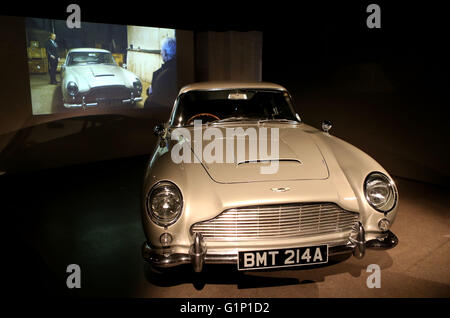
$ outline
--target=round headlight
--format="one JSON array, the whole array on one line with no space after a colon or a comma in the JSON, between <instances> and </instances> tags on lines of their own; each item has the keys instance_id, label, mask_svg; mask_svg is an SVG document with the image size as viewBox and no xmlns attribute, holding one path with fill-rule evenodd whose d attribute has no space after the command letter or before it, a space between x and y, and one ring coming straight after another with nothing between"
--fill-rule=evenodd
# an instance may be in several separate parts
<instances>
[{"instance_id":1,"label":"round headlight","mask_svg":"<svg viewBox=\"0 0 450 318\"><path fill-rule=\"evenodd\" d=\"M137 79L133 82L133 86L139 94L142 92L142 84L139 79Z\"/></svg>"},{"instance_id":2,"label":"round headlight","mask_svg":"<svg viewBox=\"0 0 450 318\"><path fill-rule=\"evenodd\" d=\"M385 175L379 172L373 172L367 176L364 185L364 191L367 202L377 211L385 213L391 211L395 206L397 202L397 190L393 181Z\"/></svg>"},{"instance_id":3,"label":"round headlight","mask_svg":"<svg viewBox=\"0 0 450 318\"><path fill-rule=\"evenodd\" d=\"M78 87L76 83L72 81L70 81L67 85L67 90L68 94L72 96L76 95L76 94L78 91Z\"/></svg>"},{"instance_id":4,"label":"round headlight","mask_svg":"<svg viewBox=\"0 0 450 318\"><path fill-rule=\"evenodd\" d=\"M167 226L175 222L181 214L183 202L181 192L175 184L165 181L157 184L152 188L147 197L147 210L153 222L162 226Z\"/></svg>"}]
</instances>

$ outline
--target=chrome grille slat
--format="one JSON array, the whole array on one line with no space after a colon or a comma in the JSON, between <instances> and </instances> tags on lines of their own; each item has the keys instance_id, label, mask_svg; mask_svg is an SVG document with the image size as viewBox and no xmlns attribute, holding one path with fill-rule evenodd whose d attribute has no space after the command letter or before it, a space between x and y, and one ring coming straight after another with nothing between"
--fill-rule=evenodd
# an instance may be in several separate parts
<instances>
[{"instance_id":1,"label":"chrome grille slat","mask_svg":"<svg viewBox=\"0 0 450 318\"><path fill-rule=\"evenodd\" d=\"M279 214L280 213L256 213L242 212L240 213L245 213L245 215L233 214L228 214L225 216L221 216L221 218L245 217L257 216L266 217L275 216ZM298 210L296 211L291 211L293 212L287 211L280 211L285 215L296 215L300 212L302 212L302 215L307 216L312 216L316 217L318 216L313 213L306 213L303 211ZM333 214L337 211L334 210L332 211L325 211L324 210L323 215Z\"/></svg>"},{"instance_id":2,"label":"chrome grille slat","mask_svg":"<svg viewBox=\"0 0 450 318\"><path fill-rule=\"evenodd\" d=\"M275 215L279 213L269 212L261 212L259 213L252 211L228 212L227 210L227 215L221 217L232 217L239 216L243 213L246 215ZM281 210L281 212L288 214L294 214L300 212L300 209L296 210ZM307 211L301 210L302 214L307 215L316 215L314 214L318 212L316 211ZM336 209L332 210L325 210L321 212L324 214L331 214L335 213Z\"/></svg>"},{"instance_id":3,"label":"chrome grille slat","mask_svg":"<svg viewBox=\"0 0 450 318\"><path fill-rule=\"evenodd\" d=\"M279 234L286 233L284 234L291 233L297 233L297 231L293 230L283 230L285 231L271 230L273 231L268 231L264 232L265 235L270 234L274 234L281 233ZM232 235L234 236L235 234L227 232L215 232L213 231L211 232L206 231L202 233L211 234L213 234L217 236L223 236ZM303 233L323 233L327 232L331 233L340 232L333 229L323 229L320 231L312 231L308 232L306 231ZM250 231L240 231L241 234L254 234L260 232L257 230L254 230ZM349 230L351 229L350 227Z\"/></svg>"},{"instance_id":4,"label":"chrome grille slat","mask_svg":"<svg viewBox=\"0 0 450 318\"><path fill-rule=\"evenodd\" d=\"M240 229L240 233L255 231L253 232L262 231L265 233L273 231L279 231L277 232L291 230L298 231L298 226L291 226L289 227L285 227L282 229L262 229L257 227L247 228L242 228ZM219 229L215 228L217 229L202 229L202 233L229 233L230 231L224 228L225 229ZM320 227L321 230L334 229L339 229L346 228L351 229L351 226L345 227L337 227L334 225L330 225L328 226ZM318 227L313 227L315 228L303 229L304 232L314 230Z\"/></svg>"},{"instance_id":5,"label":"chrome grille slat","mask_svg":"<svg viewBox=\"0 0 450 318\"><path fill-rule=\"evenodd\" d=\"M268 223L260 223L256 225L253 223L246 222L241 225L240 224L240 228L268 228L273 227L274 222ZM329 225L336 226L337 222L333 220L329 220L325 221L320 222L320 227ZM295 226L298 227L299 222L297 221L290 221L288 222L283 222L283 227ZM229 223L219 224L215 224L216 229L217 227L227 229L231 226L236 224L231 222ZM301 223L301 224L306 226L310 225L314 226L318 224L317 222L311 222L307 223Z\"/></svg>"},{"instance_id":6,"label":"chrome grille slat","mask_svg":"<svg viewBox=\"0 0 450 318\"><path fill-rule=\"evenodd\" d=\"M213 219L194 224L191 228L192 232L200 232L206 240L243 240L260 239L278 237L301 237L346 232L351 230L353 225L358 219L358 213L347 211L332 203L326 203L274 205L258 206L228 209Z\"/></svg>"}]
</instances>

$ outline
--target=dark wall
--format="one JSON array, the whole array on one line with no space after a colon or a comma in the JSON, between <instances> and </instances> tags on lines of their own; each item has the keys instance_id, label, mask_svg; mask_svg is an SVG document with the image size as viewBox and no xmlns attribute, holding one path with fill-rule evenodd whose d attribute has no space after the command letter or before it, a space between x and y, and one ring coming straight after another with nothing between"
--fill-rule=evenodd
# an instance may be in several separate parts
<instances>
[{"instance_id":1,"label":"dark wall","mask_svg":"<svg viewBox=\"0 0 450 318\"><path fill-rule=\"evenodd\" d=\"M259 31L263 33L262 79L284 85L293 95L299 112L305 122L320 128L320 122L325 119L333 120L332 133L359 147L377 160L392 174L422 181L444 184L448 183L450 174L449 167L448 135L446 124L446 113L448 105L449 67L446 29L443 25L446 19L438 14L446 12L436 5L416 6L411 4L394 6L379 2L382 8L382 29L370 31L365 25L367 3L350 1L343 4L320 3L313 7L280 2L275 6L242 7L238 10L228 11L218 16L210 11L206 16L203 10L196 10L189 5L189 11L179 10L182 14L153 16L151 21L147 14L137 15L114 14L112 10L99 17L95 10L84 7L83 19L105 23L147 25L152 21L155 26L185 28L188 40L185 44L190 55L184 58L184 70L181 74L186 82L193 81L195 41L192 36L196 32L219 31ZM1 59L5 61L3 74L9 74L2 81L2 97L4 102L0 104L0 126L4 133L26 125L34 125L29 104L25 47L24 34L13 30L19 30L21 21L14 18L1 17L2 25ZM57 16L64 18L65 6L60 4ZM37 14L35 10L30 10L23 13L30 16ZM49 18L45 10L39 16Z\"/></svg>"},{"instance_id":2,"label":"dark wall","mask_svg":"<svg viewBox=\"0 0 450 318\"><path fill-rule=\"evenodd\" d=\"M450 100L448 95L449 79L449 50L445 43L445 31L429 22L417 24L407 19L395 22L389 16L392 12L385 11L382 28L378 30L366 28L364 20L339 23L326 17L317 21L300 19L296 28L286 33L284 28L265 30L263 41L263 80L276 82L285 86L292 94L301 117L307 123L319 128L322 120L328 119L334 123L332 133L362 149L384 166L391 174L422 181L447 185L450 180L450 154L448 150L449 133L445 123L446 114ZM361 10L361 17L368 16ZM407 7L404 14L408 17Z\"/></svg>"},{"instance_id":3,"label":"dark wall","mask_svg":"<svg viewBox=\"0 0 450 318\"><path fill-rule=\"evenodd\" d=\"M262 74L262 32L257 31L245 32L230 31L226 32L200 31L195 33L195 78L197 82L206 81L261 81Z\"/></svg>"},{"instance_id":4,"label":"dark wall","mask_svg":"<svg viewBox=\"0 0 450 318\"><path fill-rule=\"evenodd\" d=\"M28 71L24 24L22 19L13 17L0 17L0 35L2 40L0 42L0 59L4 62L2 66L1 79L1 97L2 101L0 104L0 135L16 130L24 126L31 116L30 89L28 75ZM2 144L0 137L0 145Z\"/></svg>"}]
</instances>

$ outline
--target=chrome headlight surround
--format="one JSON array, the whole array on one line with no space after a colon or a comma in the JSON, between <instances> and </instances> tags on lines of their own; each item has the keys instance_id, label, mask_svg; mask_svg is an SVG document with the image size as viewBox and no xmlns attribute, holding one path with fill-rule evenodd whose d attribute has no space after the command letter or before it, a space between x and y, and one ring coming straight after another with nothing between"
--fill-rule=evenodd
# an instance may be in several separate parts
<instances>
[{"instance_id":1,"label":"chrome headlight surround","mask_svg":"<svg viewBox=\"0 0 450 318\"><path fill-rule=\"evenodd\" d=\"M79 91L78 87L76 83L72 81L70 81L69 83L68 81L67 88L66 86L67 91L70 96L75 96L78 92Z\"/></svg>"},{"instance_id":2,"label":"chrome headlight surround","mask_svg":"<svg viewBox=\"0 0 450 318\"><path fill-rule=\"evenodd\" d=\"M394 209L397 203L398 197L397 189L394 182L389 177L384 174L380 172L371 172L366 178L364 182L364 193L366 200L372 208L379 212L387 213Z\"/></svg>"},{"instance_id":3,"label":"chrome headlight surround","mask_svg":"<svg viewBox=\"0 0 450 318\"><path fill-rule=\"evenodd\" d=\"M133 87L136 91L138 94L139 96L142 92L142 84L141 82L137 77L133 83Z\"/></svg>"},{"instance_id":4,"label":"chrome headlight surround","mask_svg":"<svg viewBox=\"0 0 450 318\"><path fill-rule=\"evenodd\" d=\"M148 215L154 223L160 226L166 227L176 222L181 214L183 206L183 198L180 190L174 183L167 181L161 181L154 185L149 192L146 198L146 207Z\"/></svg>"}]
</instances>

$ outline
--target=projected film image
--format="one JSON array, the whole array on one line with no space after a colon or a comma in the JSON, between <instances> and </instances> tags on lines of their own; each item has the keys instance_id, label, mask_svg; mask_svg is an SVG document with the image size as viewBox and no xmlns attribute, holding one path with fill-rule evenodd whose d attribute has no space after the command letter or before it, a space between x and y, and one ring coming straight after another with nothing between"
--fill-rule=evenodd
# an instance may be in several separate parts
<instances>
[{"instance_id":1,"label":"projected film image","mask_svg":"<svg viewBox=\"0 0 450 318\"><path fill-rule=\"evenodd\" d=\"M108 110L119 109L158 109L171 107L177 94L176 53L176 37L174 29L92 23L83 22L80 29L67 28L65 20L55 20L32 18L26 18L27 53L33 115L45 115L63 112L82 112L88 109Z\"/></svg>"}]
</instances>

